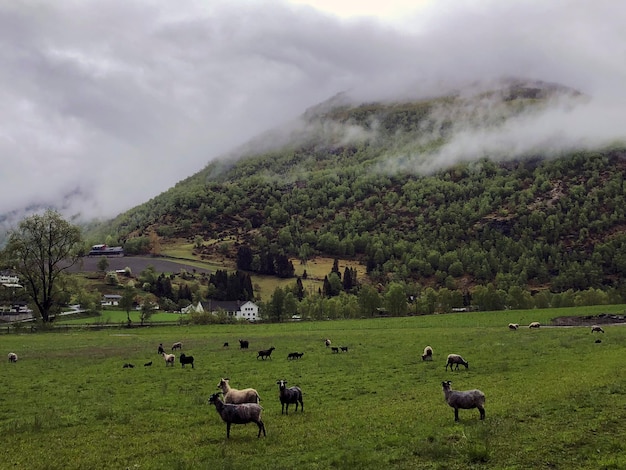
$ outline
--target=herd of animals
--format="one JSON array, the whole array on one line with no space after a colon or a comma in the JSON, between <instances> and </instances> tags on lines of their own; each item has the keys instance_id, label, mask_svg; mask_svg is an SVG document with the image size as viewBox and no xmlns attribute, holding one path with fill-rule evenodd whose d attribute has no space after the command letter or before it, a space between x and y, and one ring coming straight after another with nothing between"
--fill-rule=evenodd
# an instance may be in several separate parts
<instances>
[{"instance_id":1,"label":"herd of animals","mask_svg":"<svg viewBox=\"0 0 626 470\"><path fill-rule=\"evenodd\" d=\"M217 412L226 424L226 435L229 439L231 424L242 424L255 423L258 427L258 437L266 434L265 426L262 420L262 408L260 404L260 396L254 388L235 389L230 386L229 378L221 378L217 386L220 391L211 395L208 399L208 403L215 406ZM452 382L448 380L442 382L442 389L446 403L454 409L455 421L459 421L458 409L478 409L482 421L485 417L485 394L480 390L476 389L461 391L453 390L451 386ZM303 398L303 391L297 386L287 387L287 380L281 379L276 382L279 388L279 397L281 405L281 414L288 414L289 405L294 403L296 413L299 405L302 413L304 411ZM445 370L458 370L460 365L469 368L469 363L459 354L448 354L446 361ZM158 345L157 353L163 357L166 367L175 365L175 353L166 353L162 343ZM330 339L324 339L325 346L331 349L332 353L348 352L348 346L333 347ZM179 358L182 368L189 364L194 368L194 357L181 353ZM433 361L433 350L432 346L426 346L421 357L423 361ZM271 354L276 348L272 347L258 352L257 359L271 359ZM293 352L288 354L287 359L300 359L305 353ZM10 352L8 356L9 363L17 363L18 357L16 353ZM182 350L183 342L175 342L171 347L171 351ZM592 333L604 333L603 327L595 325L590 328ZM249 349L249 341L239 339L240 349ZM509 323L508 328L513 331L518 330L520 325L516 323ZM533 322L528 325L530 329L540 328L540 322ZM133 364L125 363L122 368L135 368ZM152 367L152 360L143 365ZM228 347L229 343L224 343L224 347Z\"/></svg>"}]
</instances>

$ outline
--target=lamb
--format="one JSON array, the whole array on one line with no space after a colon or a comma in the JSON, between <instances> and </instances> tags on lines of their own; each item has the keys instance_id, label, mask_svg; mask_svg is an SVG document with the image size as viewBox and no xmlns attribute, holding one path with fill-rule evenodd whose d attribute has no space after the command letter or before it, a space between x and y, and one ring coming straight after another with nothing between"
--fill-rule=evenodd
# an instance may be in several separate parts
<instances>
[{"instance_id":1,"label":"lamb","mask_svg":"<svg viewBox=\"0 0 626 470\"><path fill-rule=\"evenodd\" d=\"M271 355L273 350L275 350L275 347L270 347L270 348L266 350L262 350L258 352L257 359L260 357L264 361L266 357L271 359Z\"/></svg>"},{"instance_id":2,"label":"lamb","mask_svg":"<svg viewBox=\"0 0 626 470\"><path fill-rule=\"evenodd\" d=\"M164 357L166 367L169 365L174 366L175 359L175 355L173 354L168 354L164 352L163 354L162 352L163 359Z\"/></svg>"},{"instance_id":3,"label":"lamb","mask_svg":"<svg viewBox=\"0 0 626 470\"><path fill-rule=\"evenodd\" d=\"M165 352L163 346L161 342L158 347L158 349L157 353L160 355L161 355Z\"/></svg>"},{"instance_id":4,"label":"lamb","mask_svg":"<svg viewBox=\"0 0 626 470\"><path fill-rule=\"evenodd\" d=\"M185 364L191 364L192 368L194 368L194 357L192 356L187 356L183 353L180 354L179 360L183 369L185 366Z\"/></svg>"},{"instance_id":5,"label":"lamb","mask_svg":"<svg viewBox=\"0 0 626 470\"><path fill-rule=\"evenodd\" d=\"M458 412L459 409L469 409L478 408L480 415L480 419L484 421L485 415L485 411L484 407L485 403L485 394L481 391L477 389L465 391L453 391L451 388L451 382L450 380L442 382L443 392L447 403L454 409L455 417L455 421L459 421Z\"/></svg>"},{"instance_id":6,"label":"lamb","mask_svg":"<svg viewBox=\"0 0 626 470\"><path fill-rule=\"evenodd\" d=\"M303 355L305 353L293 352L288 354L287 359L300 359Z\"/></svg>"},{"instance_id":7,"label":"lamb","mask_svg":"<svg viewBox=\"0 0 626 470\"><path fill-rule=\"evenodd\" d=\"M229 347L229 343L227 342L226 341L223 345L223 347Z\"/></svg>"},{"instance_id":8,"label":"lamb","mask_svg":"<svg viewBox=\"0 0 626 470\"><path fill-rule=\"evenodd\" d=\"M529 324L529 328L533 329L534 328L538 328L536 329L540 328L540 323L538 322L532 322Z\"/></svg>"},{"instance_id":9,"label":"lamb","mask_svg":"<svg viewBox=\"0 0 626 470\"><path fill-rule=\"evenodd\" d=\"M338 353L339 352L339 348L337 347L331 347L331 351L334 353Z\"/></svg>"},{"instance_id":10,"label":"lamb","mask_svg":"<svg viewBox=\"0 0 626 470\"><path fill-rule=\"evenodd\" d=\"M144 363L144 367L147 367L152 366L152 361L148 361L150 362Z\"/></svg>"},{"instance_id":11,"label":"lamb","mask_svg":"<svg viewBox=\"0 0 626 470\"><path fill-rule=\"evenodd\" d=\"M340 346L341 353L342 352L348 352L348 347L346 346Z\"/></svg>"},{"instance_id":12,"label":"lamb","mask_svg":"<svg viewBox=\"0 0 626 470\"><path fill-rule=\"evenodd\" d=\"M123 368L134 368L134 365L131 363L125 363L123 366Z\"/></svg>"},{"instance_id":13,"label":"lamb","mask_svg":"<svg viewBox=\"0 0 626 470\"><path fill-rule=\"evenodd\" d=\"M604 331L602 327L598 325L593 325L595 326L592 326L591 330L592 334L594 332L599 332L604 333Z\"/></svg>"},{"instance_id":14,"label":"lamb","mask_svg":"<svg viewBox=\"0 0 626 470\"><path fill-rule=\"evenodd\" d=\"M331 345L331 340L329 339L325 339L325 346L328 347Z\"/></svg>"},{"instance_id":15,"label":"lamb","mask_svg":"<svg viewBox=\"0 0 626 470\"><path fill-rule=\"evenodd\" d=\"M433 350L431 346L426 346L424 349L422 356L421 356L423 361L432 361Z\"/></svg>"},{"instance_id":16,"label":"lamb","mask_svg":"<svg viewBox=\"0 0 626 470\"><path fill-rule=\"evenodd\" d=\"M457 365L455 370L458 370L460 364L465 366L466 369L470 368L469 367L469 363L463 359L463 357L457 354L449 354L447 358L446 369L446 371L449 365L452 372L453 365Z\"/></svg>"},{"instance_id":17,"label":"lamb","mask_svg":"<svg viewBox=\"0 0 626 470\"><path fill-rule=\"evenodd\" d=\"M295 404L297 413L298 401L301 406L301 412L303 412L303 407L302 392L299 387L295 386L288 388L286 387L287 381L283 379L276 382L279 386L279 397L282 405L281 412L282 415L284 411L288 416L288 410L289 404Z\"/></svg>"},{"instance_id":18,"label":"lamb","mask_svg":"<svg viewBox=\"0 0 626 470\"><path fill-rule=\"evenodd\" d=\"M248 349L249 345L249 341L247 340L245 340L239 339L240 347L240 349Z\"/></svg>"},{"instance_id":19,"label":"lamb","mask_svg":"<svg viewBox=\"0 0 626 470\"><path fill-rule=\"evenodd\" d=\"M8 361L14 363L18 361L18 357L16 353L10 352L8 355Z\"/></svg>"},{"instance_id":20,"label":"lamb","mask_svg":"<svg viewBox=\"0 0 626 470\"><path fill-rule=\"evenodd\" d=\"M515 323L509 323L508 326L509 329L512 330L517 330L519 328L519 324Z\"/></svg>"},{"instance_id":21,"label":"lamb","mask_svg":"<svg viewBox=\"0 0 626 470\"><path fill-rule=\"evenodd\" d=\"M172 345L171 349L172 351L176 349L178 349L182 350L182 342L176 342Z\"/></svg>"},{"instance_id":22,"label":"lamb","mask_svg":"<svg viewBox=\"0 0 626 470\"><path fill-rule=\"evenodd\" d=\"M252 422L256 423L259 429L258 436L259 439L262 431L264 436L266 436L266 432L264 424L261 418L263 408L259 405L255 403L235 404L225 404L219 397L219 393L215 393L210 396L208 402L215 405L217 411L221 418L227 424L227 438L230 438L230 429L232 424L246 424Z\"/></svg>"},{"instance_id":23,"label":"lamb","mask_svg":"<svg viewBox=\"0 0 626 470\"><path fill-rule=\"evenodd\" d=\"M260 401L260 397L257 391L253 388L249 388L238 390L230 387L228 378L222 378L218 384L217 388L221 389L224 397L224 402L228 404L257 403Z\"/></svg>"}]
</instances>

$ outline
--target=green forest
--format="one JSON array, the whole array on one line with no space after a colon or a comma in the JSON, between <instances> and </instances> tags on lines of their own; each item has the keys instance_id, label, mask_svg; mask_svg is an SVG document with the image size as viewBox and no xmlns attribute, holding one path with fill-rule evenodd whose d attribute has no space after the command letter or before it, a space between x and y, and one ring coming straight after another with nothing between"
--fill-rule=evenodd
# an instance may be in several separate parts
<instances>
[{"instance_id":1,"label":"green forest","mask_svg":"<svg viewBox=\"0 0 626 470\"><path fill-rule=\"evenodd\" d=\"M156 243L179 240L194 244L198 258L227 257L243 271L287 278L294 277L293 262L305 262L320 255L366 266L367 279L351 280L345 292L354 294L362 284L377 286L380 293L394 283L402 285L407 296L419 296L428 290L451 293L450 305L468 305L475 296L482 298L481 308L506 308L515 299L515 309L541 305L540 296L583 293L610 301L626 301L623 275L626 271L626 189L624 184L626 147L620 143L605 149L561 152L558 156L530 155L512 159L502 155L485 155L428 172L410 171L411 166L425 163L447 142L455 125L455 109L468 105L458 96L449 96L420 102L351 105L329 102L307 111L303 117L309 127L297 139L274 150L254 152L209 163L205 168L149 201L89 230L89 241L122 244L127 254L149 254ZM514 116L543 108L550 90L512 87L487 118L479 112L463 117L473 126L494 126ZM433 119L433 110L447 109L444 118ZM359 129L360 136L348 140L345 133ZM339 294L325 289L325 296Z\"/></svg>"}]
</instances>

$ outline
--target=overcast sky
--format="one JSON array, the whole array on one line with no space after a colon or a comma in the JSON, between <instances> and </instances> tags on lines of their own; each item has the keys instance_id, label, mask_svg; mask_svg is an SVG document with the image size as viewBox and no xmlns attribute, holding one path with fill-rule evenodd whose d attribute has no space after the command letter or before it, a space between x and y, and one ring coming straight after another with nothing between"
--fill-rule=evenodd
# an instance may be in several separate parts
<instances>
[{"instance_id":1,"label":"overcast sky","mask_svg":"<svg viewBox=\"0 0 626 470\"><path fill-rule=\"evenodd\" d=\"M598 146L626 136L626 4L615 0L397 0L349 2L338 0L250 1L180 0L0 0L0 216L34 205L64 205L65 215L112 217L159 194L259 133L291 121L310 107L344 90L369 100L409 92L416 96L431 94L438 87L469 81L511 76L556 82L578 89L593 98L584 112L547 114L519 134L506 128L507 138L529 140L542 131L541 141L564 135ZM459 147L480 153L489 136L464 133ZM457 152L452 145L444 151L449 160L472 156L450 157Z\"/></svg>"}]
</instances>

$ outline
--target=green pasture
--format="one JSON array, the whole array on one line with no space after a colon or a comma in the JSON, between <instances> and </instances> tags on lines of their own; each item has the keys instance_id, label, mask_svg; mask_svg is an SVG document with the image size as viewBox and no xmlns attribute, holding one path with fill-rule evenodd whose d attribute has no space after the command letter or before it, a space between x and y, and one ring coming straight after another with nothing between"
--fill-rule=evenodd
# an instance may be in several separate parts
<instances>
[{"instance_id":1,"label":"green pasture","mask_svg":"<svg viewBox=\"0 0 626 470\"><path fill-rule=\"evenodd\" d=\"M623 313L626 306L603 306L590 308L471 313L363 320L247 325L176 326L68 332L48 332L0 335L5 355L0 367L4 387L0 399L0 424L3 440L0 450L0 468L33 469L380 469L517 469L540 468L575 469L626 469L626 381L622 372L626 341L626 326L605 326L606 334L592 334L589 327L527 329L528 322L539 321L546 326L554 316ZM230 439L226 440L226 427L207 400L221 377L229 377L233 388L255 387L261 394L267 437L258 439L256 425L233 425ZM451 379L455 389L480 388L486 395L486 421L479 421L477 410L460 410L460 422L455 423L453 410L442 400L441 381ZM304 391L304 412L281 415L276 380L284 378ZM174 341L183 341L183 352L195 356L196 368L167 367L155 351L160 342L168 349ZM469 362L470 368L452 372L443 370L447 353L461 353ZM348 346L348 353L332 353L322 341L329 337L335 346ZM434 362L424 362L419 358L426 344L434 348ZM276 347L271 360L257 360L257 350ZM239 350L238 338L250 340L250 350ZM305 352L301 360L287 360L288 352ZM5 361L10 350L20 356L16 364ZM518 331L508 331L509 321L522 324ZM135 368L121 367L130 361Z\"/></svg>"}]
</instances>

